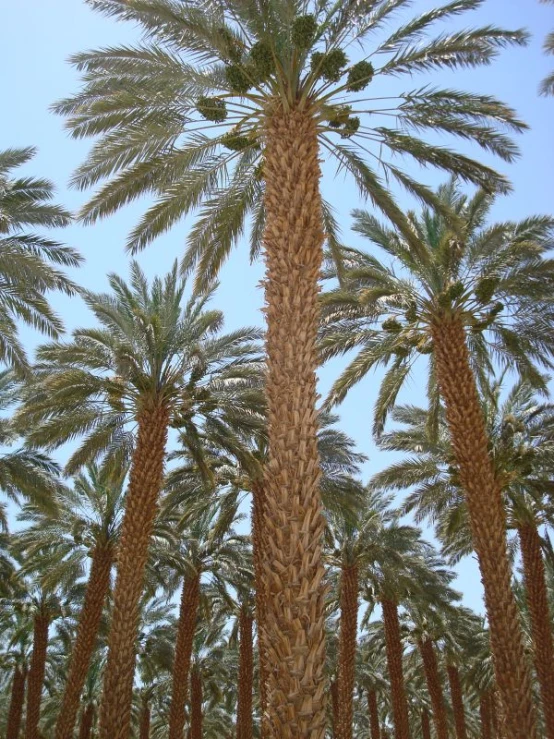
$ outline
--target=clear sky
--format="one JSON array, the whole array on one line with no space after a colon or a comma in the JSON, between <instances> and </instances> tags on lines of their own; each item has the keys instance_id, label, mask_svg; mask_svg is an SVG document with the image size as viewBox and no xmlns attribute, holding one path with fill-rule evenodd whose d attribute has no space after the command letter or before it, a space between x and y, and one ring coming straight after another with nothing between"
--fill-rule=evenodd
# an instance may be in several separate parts
<instances>
[{"instance_id":1,"label":"clear sky","mask_svg":"<svg viewBox=\"0 0 554 739\"><path fill-rule=\"evenodd\" d=\"M76 211L87 195L68 189L69 177L85 156L91 141L73 141L64 129L62 120L48 111L51 103L76 91L79 77L66 61L71 54L93 48L132 42L138 38L132 26L112 21L92 12L82 0L24 0L2 3L0 34L0 148L34 145L40 151L26 171L37 176L47 176L56 183L59 202ZM532 129L518 139L522 157L510 166L481 155L475 147L457 146L462 150L497 166L511 178L514 193L497 201L493 216L498 220L521 218L532 213L552 213L552 173L554 169L554 100L537 97L538 82L554 67L554 58L544 57L541 48L544 37L554 26L554 6L539 4L538 0L486 0L480 9L461 18L455 28L492 24L513 28L526 27L532 35L530 46L506 50L491 67L436 74L419 75L393 83L395 92L413 90L427 84L493 94L513 106ZM113 271L126 276L128 261L124 248L126 236L145 208L143 201L92 227L73 226L58 234L59 238L81 250L87 262L73 277L88 288L101 291L106 288L106 273ZM213 302L225 311L227 328L261 324L262 294L258 284L264 272L261 263L250 266L245 245L238 247L221 274L221 286ZM341 426L370 458L363 472L366 477L390 463L394 456L376 451L371 439L371 414L380 376L374 374L355 389L340 408ZM352 183L325 166L324 192L337 211L346 243L361 246L350 230L352 207L371 207L362 204ZM182 255L188 224L184 223L160 239L138 258L148 275L165 274L174 260ZM480 579L474 562L469 559L459 564L457 587L463 591L465 604L482 611ZM80 300L54 296L53 301L69 329L90 324L90 317ZM403 400L424 404L424 368L415 373ZM438 0L415 0L406 12L397 16L398 22L439 4ZM321 371L321 393L326 392L343 363L336 361ZM413 168L408 171L428 184L438 184L443 178L432 171ZM34 346L38 338L30 332L24 332L28 346ZM396 193L403 206L414 205L402 192ZM380 82L384 94L389 94L385 85Z\"/></svg>"}]
</instances>

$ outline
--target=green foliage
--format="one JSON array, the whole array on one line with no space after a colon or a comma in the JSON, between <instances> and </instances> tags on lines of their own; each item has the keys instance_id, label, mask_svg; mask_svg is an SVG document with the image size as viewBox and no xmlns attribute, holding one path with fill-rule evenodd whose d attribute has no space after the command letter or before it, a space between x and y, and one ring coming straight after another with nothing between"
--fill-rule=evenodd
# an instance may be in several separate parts
<instances>
[{"instance_id":1,"label":"green foliage","mask_svg":"<svg viewBox=\"0 0 554 739\"><path fill-rule=\"evenodd\" d=\"M328 82L338 82L342 76L348 61L346 54L342 49L337 48L325 53L321 52L314 52L311 57L311 67L313 72L324 79Z\"/></svg>"},{"instance_id":2,"label":"green foliage","mask_svg":"<svg viewBox=\"0 0 554 739\"><path fill-rule=\"evenodd\" d=\"M352 92L357 92L365 89L372 80L374 75L374 66L369 62L362 60L351 67L348 73L347 84L348 89Z\"/></svg>"},{"instance_id":3,"label":"green foliage","mask_svg":"<svg viewBox=\"0 0 554 739\"><path fill-rule=\"evenodd\" d=\"M226 120L227 116L227 109L225 101L219 98L213 97L202 96L197 100L196 108L201 115L207 120L215 122L222 122Z\"/></svg>"},{"instance_id":4,"label":"green foliage","mask_svg":"<svg viewBox=\"0 0 554 739\"><path fill-rule=\"evenodd\" d=\"M234 64L226 67L225 73L227 81L232 91L239 94L246 93L252 86L253 82L246 68L240 64ZM212 118L211 120L221 120Z\"/></svg>"},{"instance_id":5,"label":"green foliage","mask_svg":"<svg viewBox=\"0 0 554 739\"><path fill-rule=\"evenodd\" d=\"M293 45L301 51L308 51L313 45L318 27L317 18L312 14L308 14L297 17L292 24L292 35L291 37Z\"/></svg>"},{"instance_id":6,"label":"green foliage","mask_svg":"<svg viewBox=\"0 0 554 739\"><path fill-rule=\"evenodd\" d=\"M254 69L258 77L259 81L264 82L275 72L275 60L271 46L266 40L260 40L253 44L250 50L250 55Z\"/></svg>"}]
</instances>

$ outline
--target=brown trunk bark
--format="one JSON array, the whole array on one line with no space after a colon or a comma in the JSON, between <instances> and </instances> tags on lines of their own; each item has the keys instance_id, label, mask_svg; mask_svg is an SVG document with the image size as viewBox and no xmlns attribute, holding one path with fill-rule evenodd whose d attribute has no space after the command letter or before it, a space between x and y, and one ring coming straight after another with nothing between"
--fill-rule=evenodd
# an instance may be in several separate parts
<instances>
[{"instance_id":1,"label":"brown trunk bark","mask_svg":"<svg viewBox=\"0 0 554 739\"><path fill-rule=\"evenodd\" d=\"M265 294L267 327L266 351L267 355L268 461L264 470L266 498L265 525L268 550L265 564L268 592L266 623L268 658L271 668L268 674L268 734L275 739L324 739L326 718L324 604L322 541L324 526L319 489L320 469L317 441L318 424L316 378L318 363L317 336L319 325L318 295L323 239L321 195L319 188L320 173L316 122L310 112L273 110L268 117L264 165L266 224L263 240L266 264Z\"/></svg>"},{"instance_id":2,"label":"brown trunk bark","mask_svg":"<svg viewBox=\"0 0 554 739\"><path fill-rule=\"evenodd\" d=\"M331 705L332 713L332 717L333 737L336 739L338 735L339 727L339 708L338 685L337 681L333 680L330 685Z\"/></svg>"},{"instance_id":3,"label":"brown trunk bark","mask_svg":"<svg viewBox=\"0 0 554 739\"><path fill-rule=\"evenodd\" d=\"M18 739L22 720L25 692L25 684L27 676L27 668L17 666L14 672L8 717L6 728L6 739Z\"/></svg>"},{"instance_id":4,"label":"brown trunk bark","mask_svg":"<svg viewBox=\"0 0 554 739\"><path fill-rule=\"evenodd\" d=\"M184 579L181 599L174 661L172 675L172 690L169 719L169 739L182 739L184 730L185 718L185 705L187 701L189 676L200 593L200 575L197 573Z\"/></svg>"},{"instance_id":5,"label":"brown trunk bark","mask_svg":"<svg viewBox=\"0 0 554 739\"><path fill-rule=\"evenodd\" d=\"M139 735L141 739L150 739L150 727L151 713L150 706L147 700L143 700L141 709Z\"/></svg>"},{"instance_id":6,"label":"brown trunk bark","mask_svg":"<svg viewBox=\"0 0 554 739\"><path fill-rule=\"evenodd\" d=\"M370 734L371 739L381 739L381 735L380 728L378 710L377 698L375 690L370 690L368 693L368 706L369 712Z\"/></svg>"},{"instance_id":7,"label":"brown trunk bark","mask_svg":"<svg viewBox=\"0 0 554 739\"><path fill-rule=\"evenodd\" d=\"M447 671L449 682L451 699L452 703L454 720L456 732L456 739L467 739L467 733L465 713L461 683L458 668L453 665L447 665Z\"/></svg>"},{"instance_id":8,"label":"brown trunk bark","mask_svg":"<svg viewBox=\"0 0 554 739\"><path fill-rule=\"evenodd\" d=\"M121 534L117 556L117 574L109 640L108 657L104 675L99 734L100 739L128 739L129 734L136 651L136 642L140 613L140 601L143 591L145 570L151 536L156 517L158 497L162 485L169 416L166 406L160 406L142 410L138 419L138 431L136 447L134 451Z\"/></svg>"},{"instance_id":9,"label":"brown trunk bark","mask_svg":"<svg viewBox=\"0 0 554 739\"><path fill-rule=\"evenodd\" d=\"M493 739L492 724L491 701L490 693L486 692L480 698L479 707L481 726L481 739Z\"/></svg>"},{"instance_id":10,"label":"brown trunk bark","mask_svg":"<svg viewBox=\"0 0 554 739\"><path fill-rule=\"evenodd\" d=\"M253 718L252 714L253 686L253 618L248 606L243 606L240 611L239 634L239 669L237 727L237 739L252 739L253 733Z\"/></svg>"},{"instance_id":11,"label":"brown trunk bark","mask_svg":"<svg viewBox=\"0 0 554 739\"><path fill-rule=\"evenodd\" d=\"M268 668L265 629L265 615L267 607L267 584L264 572L265 567L264 542L265 491L262 484L253 481L252 486L252 545L256 596L255 594L256 610L259 688L261 735L262 739L268 736L267 715L267 682Z\"/></svg>"},{"instance_id":12,"label":"brown trunk bark","mask_svg":"<svg viewBox=\"0 0 554 739\"><path fill-rule=\"evenodd\" d=\"M90 703L85 709L82 714L80 725L79 734L79 739L90 739L92 734L92 729L94 717L94 706ZM70 739L73 739L73 734L69 734Z\"/></svg>"},{"instance_id":13,"label":"brown trunk bark","mask_svg":"<svg viewBox=\"0 0 554 739\"><path fill-rule=\"evenodd\" d=\"M49 617L40 611L34 618L33 649L28 677L27 694L27 704L25 728L25 739L40 739L38 727L40 716L41 699L42 695L46 663L49 625Z\"/></svg>"},{"instance_id":14,"label":"brown trunk bark","mask_svg":"<svg viewBox=\"0 0 554 739\"><path fill-rule=\"evenodd\" d=\"M104 604L109 590L111 569L113 562L113 548L109 546L98 546L93 553L91 569L81 612L78 629L69 665L66 684L55 732L56 739L73 739L73 733L81 695L96 642Z\"/></svg>"},{"instance_id":15,"label":"brown trunk bark","mask_svg":"<svg viewBox=\"0 0 554 739\"><path fill-rule=\"evenodd\" d=\"M492 729L495 739L509 739L508 734L508 730L502 704L496 691L492 691L490 700L491 712Z\"/></svg>"},{"instance_id":16,"label":"brown trunk bark","mask_svg":"<svg viewBox=\"0 0 554 739\"><path fill-rule=\"evenodd\" d=\"M199 668L193 667L191 674L191 712L190 739L202 739L203 721L203 707L202 680Z\"/></svg>"},{"instance_id":17,"label":"brown trunk bark","mask_svg":"<svg viewBox=\"0 0 554 739\"><path fill-rule=\"evenodd\" d=\"M422 739L431 739L431 728L429 716L428 712L424 709L422 712L421 723Z\"/></svg>"},{"instance_id":18,"label":"brown trunk bark","mask_svg":"<svg viewBox=\"0 0 554 739\"><path fill-rule=\"evenodd\" d=\"M465 328L458 319L445 319L433 326L433 336L437 374L446 409L446 416L461 481L466 497L474 547L477 554L484 588L486 610L490 628L491 644L497 685L503 702L513 739L537 739L535 710L532 697L530 671L526 661L521 623L517 606L511 587L512 573L507 551L506 520L501 488L488 452L488 441L483 413L466 344Z\"/></svg>"},{"instance_id":19,"label":"brown trunk bark","mask_svg":"<svg viewBox=\"0 0 554 739\"><path fill-rule=\"evenodd\" d=\"M521 547L527 604L529 610L535 665L541 696L546 729L546 738L554 739L554 652L551 621L549 612L545 570L542 553L540 536L536 526L530 523L519 527L518 531Z\"/></svg>"},{"instance_id":20,"label":"brown trunk bark","mask_svg":"<svg viewBox=\"0 0 554 739\"><path fill-rule=\"evenodd\" d=\"M358 569L356 565L342 567L340 587L340 624L339 647L338 686L339 710L339 728L338 735L339 739L352 739L353 705L353 697L355 681L355 668L358 622Z\"/></svg>"},{"instance_id":21,"label":"brown trunk bark","mask_svg":"<svg viewBox=\"0 0 554 739\"><path fill-rule=\"evenodd\" d=\"M428 691L431 699L433 718L437 739L448 739L448 726L444 699L438 665L436 656L432 641L428 639L419 640L419 647L423 662Z\"/></svg>"},{"instance_id":22,"label":"brown trunk bark","mask_svg":"<svg viewBox=\"0 0 554 739\"><path fill-rule=\"evenodd\" d=\"M408 708L405 691L403 671L402 654L403 653L397 604L393 601L383 598L382 603L387 660L391 686L391 697L395 735L395 739L409 739L410 734L409 727Z\"/></svg>"}]
</instances>

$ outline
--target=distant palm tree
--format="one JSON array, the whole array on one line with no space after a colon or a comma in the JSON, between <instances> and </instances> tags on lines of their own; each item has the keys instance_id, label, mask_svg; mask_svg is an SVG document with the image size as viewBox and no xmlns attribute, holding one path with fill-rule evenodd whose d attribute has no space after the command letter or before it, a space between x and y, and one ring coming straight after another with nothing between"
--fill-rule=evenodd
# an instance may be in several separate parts
<instances>
[{"instance_id":1,"label":"distant palm tree","mask_svg":"<svg viewBox=\"0 0 554 739\"><path fill-rule=\"evenodd\" d=\"M30 147L21 149L8 149L0 151L0 360L20 373L28 371L28 362L25 351L18 337L17 322L19 320L55 338L63 331L63 324L46 301L45 294L51 290L61 290L68 294L75 294L77 287L58 269L56 265L76 267L81 263L82 259L76 250L24 230L28 227L44 228L66 226L71 222L71 215L63 207L50 203L55 189L49 180L29 177L13 177L11 171L28 162L37 151Z\"/></svg>"},{"instance_id":2,"label":"distant palm tree","mask_svg":"<svg viewBox=\"0 0 554 739\"><path fill-rule=\"evenodd\" d=\"M117 574L100 721L101 735L113 739L127 735L130 717L139 610L149 546L163 480L166 440L170 425L184 428L190 449L199 457L197 426L204 415L218 415L222 424L248 411L240 389L248 388L260 332L245 329L221 336L222 313L205 309L209 296L184 301L185 282L179 279L176 265L164 280L156 278L150 287L138 264L132 263L130 286L113 273L109 278L112 294L84 293L85 301L100 322L101 328L75 330L73 342L51 344L38 348L34 378L19 414L19 424L33 429L29 441L52 448L83 434L85 438L69 460L68 469L73 470L107 452L133 457L117 558Z\"/></svg>"},{"instance_id":3,"label":"distant palm tree","mask_svg":"<svg viewBox=\"0 0 554 739\"><path fill-rule=\"evenodd\" d=\"M355 229L396 259L392 266L383 265L373 256L352 250L345 252L351 268L341 287L325 296L325 323L322 340L323 356L329 357L357 347L361 350L332 388L329 403L339 402L354 384L377 365L390 365L381 386L375 410L374 432L379 436L388 415L418 356L429 354L430 424L438 420L439 396L443 397L452 447L467 502L473 541L482 574L498 685L506 713L518 739L536 737L530 673L526 665L519 615L511 588L511 570L506 543L506 525L501 480L496 476L478 389L486 390L493 356L539 388L546 387L539 368L551 367L554 354L554 262L549 256L554 221L547 217L531 217L519 223L485 224L494 199L482 191L468 199L454 182L440 188L436 195L459 222L455 232L441 214L424 209L421 215L408 214L417 244L408 243L399 232L387 228L367 212L357 211Z\"/></svg>"},{"instance_id":4,"label":"distant palm tree","mask_svg":"<svg viewBox=\"0 0 554 739\"><path fill-rule=\"evenodd\" d=\"M324 237L338 257L339 236L332 210L321 198L319 156L326 154L351 175L363 193L411 236L410 226L377 172L378 167L427 202L436 202L432 192L405 173L389 155L405 154L419 163L436 166L493 189L506 189L507 181L492 170L445 147L432 145L415 135L421 128L447 132L472 141L510 161L516 152L511 141L495 127L501 123L516 131L524 127L511 110L491 97L427 88L405 93L364 93L374 78L382 77L387 83L394 76L444 68L473 67L489 63L504 45L525 42L525 33L486 27L427 38L431 26L475 8L480 0L456 0L376 36L403 1L333 2L326 0L183 0L89 0L90 5L104 14L137 23L146 36L144 45L94 51L74 56L73 63L86 75L82 91L57 105L75 137L100 136L91 153L73 179L81 189L109 180L81 211L83 221L92 223L146 193L157 199L128 239L131 251L141 249L198 206L204 206L191 234L184 267L198 266L197 288L210 284L252 215L253 255L263 243L266 261L267 373L269 463L264 470L271 586L267 604L267 632L274 668L269 675L269 721L271 734L286 739L304 731L321 738L325 731L324 621L323 566L319 553L324 526L318 487L316 387L318 310L318 284ZM352 63L345 52L372 39L361 60Z\"/></svg>"},{"instance_id":5,"label":"distant palm tree","mask_svg":"<svg viewBox=\"0 0 554 739\"><path fill-rule=\"evenodd\" d=\"M542 82L540 88L540 93L545 96L554 95L554 73L550 73ZM544 51L550 55L554 54L554 31L548 34L544 42ZM545 3L548 2L552 3L554 0L540 0Z\"/></svg>"}]
</instances>

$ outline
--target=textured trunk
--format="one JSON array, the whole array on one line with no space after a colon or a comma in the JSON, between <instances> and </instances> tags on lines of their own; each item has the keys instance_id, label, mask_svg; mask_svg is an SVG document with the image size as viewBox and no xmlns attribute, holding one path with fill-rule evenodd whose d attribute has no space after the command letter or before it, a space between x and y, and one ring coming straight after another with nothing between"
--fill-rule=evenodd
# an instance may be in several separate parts
<instances>
[{"instance_id":1,"label":"textured trunk","mask_svg":"<svg viewBox=\"0 0 554 739\"><path fill-rule=\"evenodd\" d=\"M263 739L268 736L267 717L267 682L268 668L265 629L265 616L267 605L267 583L264 571L265 554L264 539L265 492L262 484L252 482L252 544L256 597L255 595L256 610L259 688L259 695L261 722L261 735Z\"/></svg>"},{"instance_id":2,"label":"textured trunk","mask_svg":"<svg viewBox=\"0 0 554 739\"><path fill-rule=\"evenodd\" d=\"M43 687L46 663L49 623L49 618L40 611L34 618L33 649L28 677L27 694L27 704L25 728L25 739L40 739L38 727L40 716L41 699Z\"/></svg>"},{"instance_id":3,"label":"textured trunk","mask_svg":"<svg viewBox=\"0 0 554 739\"><path fill-rule=\"evenodd\" d=\"M513 739L537 739L536 721L531 688L530 670L527 664L519 613L511 585L512 574L507 550L506 521L501 488L488 452L488 441L482 409L466 344L465 329L460 321L445 319L433 327L436 370L446 409L446 415L461 482L465 492L472 533L473 544L477 554L484 588L486 610L490 628L491 644L497 685L503 702Z\"/></svg>"},{"instance_id":4,"label":"textured trunk","mask_svg":"<svg viewBox=\"0 0 554 739\"><path fill-rule=\"evenodd\" d=\"M491 699L489 691L480 697L479 707L481 726L481 739L493 739L492 724Z\"/></svg>"},{"instance_id":5,"label":"textured trunk","mask_svg":"<svg viewBox=\"0 0 554 739\"><path fill-rule=\"evenodd\" d=\"M456 734L456 739L467 739L467 733L465 713L463 701L463 696L458 668L453 665L448 665L447 668L453 712Z\"/></svg>"},{"instance_id":6,"label":"textured trunk","mask_svg":"<svg viewBox=\"0 0 554 739\"><path fill-rule=\"evenodd\" d=\"M548 598L544 563L542 553L540 536L536 526L530 523L522 526L518 529L522 555L526 596L530 618L535 666L542 700L547 739L554 739L554 651L552 635L552 628L548 604Z\"/></svg>"},{"instance_id":7,"label":"textured trunk","mask_svg":"<svg viewBox=\"0 0 554 739\"><path fill-rule=\"evenodd\" d=\"M395 733L395 739L409 739L410 734L409 727L408 709L404 684L402 657L402 646L397 603L383 598L382 605L386 646L387 664L390 678L391 692L391 699L393 711L393 718Z\"/></svg>"},{"instance_id":8,"label":"textured trunk","mask_svg":"<svg viewBox=\"0 0 554 739\"><path fill-rule=\"evenodd\" d=\"M267 535L267 560L265 564L268 593L266 623L268 658L271 668L268 674L268 735L274 739L324 739L326 721L323 564L321 551L324 525L319 491L320 469L317 443L316 376L318 357L316 342L319 323L318 293L323 241L321 198L319 188L320 173L316 122L308 112L271 111L266 130L266 144L264 161L266 224L263 240L266 264L265 288L267 335L268 462L264 470L266 501L264 528Z\"/></svg>"},{"instance_id":9,"label":"textured trunk","mask_svg":"<svg viewBox=\"0 0 554 739\"><path fill-rule=\"evenodd\" d=\"M253 686L253 619L248 606L242 606L240 613L239 636L239 671L238 694L237 727L237 739L252 739L253 733L253 718L252 714Z\"/></svg>"},{"instance_id":10,"label":"textured trunk","mask_svg":"<svg viewBox=\"0 0 554 739\"><path fill-rule=\"evenodd\" d=\"M333 680L330 685L331 705L332 713L332 717L333 737L336 739L338 735L339 727L339 706L338 685L337 681Z\"/></svg>"},{"instance_id":11,"label":"textured trunk","mask_svg":"<svg viewBox=\"0 0 554 739\"><path fill-rule=\"evenodd\" d=\"M368 708L369 712L370 734L371 739L381 739L380 725L379 722L377 698L375 690L370 690L368 693Z\"/></svg>"},{"instance_id":12,"label":"textured trunk","mask_svg":"<svg viewBox=\"0 0 554 739\"><path fill-rule=\"evenodd\" d=\"M172 676L172 690L169 720L169 739L182 739L184 730L185 718L185 706L188 694L188 685L193 643L195 633L200 592L200 575L196 574L184 579L181 598L176 645Z\"/></svg>"},{"instance_id":13,"label":"textured trunk","mask_svg":"<svg viewBox=\"0 0 554 739\"><path fill-rule=\"evenodd\" d=\"M509 739L508 733L509 734L506 722L506 719L501 702L498 697L498 695L495 690L491 695L490 703L491 707L491 715L493 735L496 739Z\"/></svg>"},{"instance_id":14,"label":"textured trunk","mask_svg":"<svg viewBox=\"0 0 554 739\"><path fill-rule=\"evenodd\" d=\"M90 739L92 734L92 729L94 717L94 706L90 703L85 709L82 714L80 725L79 734L79 739ZM68 735L71 739L73 738L73 734Z\"/></svg>"},{"instance_id":15,"label":"textured trunk","mask_svg":"<svg viewBox=\"0 0 554 739\"><path fill-rule=\"evenodd\" d=\"M56 739L73 739L73 731L80 702L80 698L86 678L91 658L95 647L104 604L110 585L110 575L113 562L113 549L110 545L96 548L93 554L91 569L81 612L77 634L71 655L66 684L55 732Z\"/></svg>"},{"instance_id":16,"label":"textured trunk","mask_svg":"<svg viewBox=\"0 0 554 739\"><path fill-rule=\"evenodd\" d=\"M202 739L203 721L203 714L202 705L203 701L202 686L202 681L200 671L194 666L191 673L191 712L190 735L190 739Z\"/></svg>"},{"instance_id":17,"label":"textured trunk","mask_svg":"<svg viewBox=\"0 0 554 739\"><path fill-rule=\"evenodd\" d=\"M150 706L147 700L143 700L141 709L139 735L140 739L150 739L150 727L151 713Z\"/></svg>"},{"instance_id":18,"label":"textured trunk","mask_svg":"<svg viewBox=\"0 0 554 739\"><path fill-rule=\"evenodd\" d=\"M22 720L25 692L25 685L27 674L27 668L18 666L15 668L12 686L9 711L6 728L6 739L18 739Z\"/></svg>"},{"instance_id":19,"label":"textured trunk","mask_svg":"<svg viewBox=\"0 0 554 739\"><path fill-rule=\"evenodd\" d=\"M448 739L448 726L444 699L436 656L432 641L428 639L420 640L418 644L423 662L425 675L433 711L433 719L436 731L437 739Z\"/></svg>"},{"instance_id":20,"label":"textured trunk","mask_svg":"<svg viewBox=\"0 0 554 739\"><path fill-rule=\"evenodd\" d=\"M338 735L339 739L352 739L353 705L353 698L355 679L355 670L358 618L358 567L353 565L342 567L340 587L340 620L338 684L339 712L339 728Z\"/></svg>"},{"instance_id":21,"label":"textured trunk","mask_svg":"<svg viewBox=\"0 0 554 739\"><path fill-rule=\"evenodd\" d=\"M421 724L422 739L431 739L431 729L429 715L425 709L422 711Z\"/></svg>"},{"instance_id":22,"label":"textured trunk","mask_svg":"<svg viewBox=\"0 0 554 739\"><path fill-rule=\"evenodd\" d=\"M169 418L168 410L163 406L142 410L138 420L138 435L131 468L130 479L117 557L117 574L109 639L109 648L104 677L100 718L100 739L128 739L129 734L136 651L136 642L140 612L140 601L144 586L144 577L150 541L157 511L157 503L163 479L164 461Z\"/></svg>"}]
</instances>

